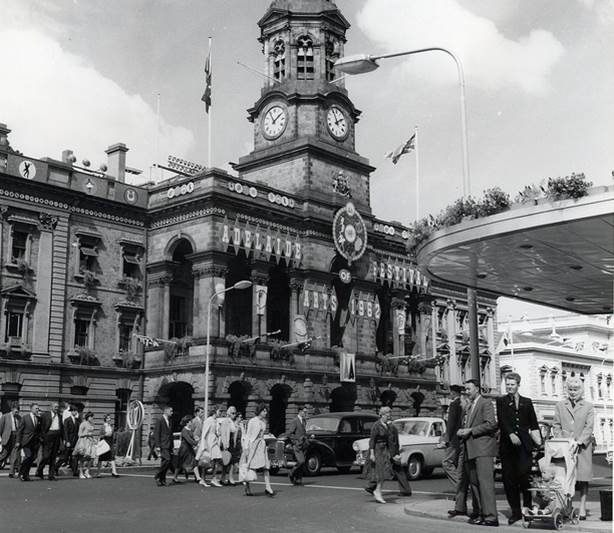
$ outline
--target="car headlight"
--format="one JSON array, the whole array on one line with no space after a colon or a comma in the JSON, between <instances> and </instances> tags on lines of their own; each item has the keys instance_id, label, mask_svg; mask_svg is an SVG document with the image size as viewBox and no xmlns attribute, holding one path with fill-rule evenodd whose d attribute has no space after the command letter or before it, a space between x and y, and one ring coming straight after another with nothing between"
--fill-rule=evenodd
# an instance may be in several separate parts
<instances>
[{"instance_id":1,"label":"car headlight","mask_svg":"<svg viewBox=\"0 0 614 533\"><path fill-rule=\"evenodd\" d=\"M354 442L352 446L352 447L355 452L359 452L360 451L360 447L358 443L359 442Z\"/></svg>"}]
</instances>

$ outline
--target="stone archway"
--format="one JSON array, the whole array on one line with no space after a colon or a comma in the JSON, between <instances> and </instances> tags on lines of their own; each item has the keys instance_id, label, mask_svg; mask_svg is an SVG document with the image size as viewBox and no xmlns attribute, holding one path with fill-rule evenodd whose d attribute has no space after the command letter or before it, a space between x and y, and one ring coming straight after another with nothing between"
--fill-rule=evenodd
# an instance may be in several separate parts
<instances>
[{"instance_id":1,"label":"stone archway","mask_svg":"<svg viewBox=\"0 0 614 533\"><path fill-rule=\"evenodd\" d=\"M354 383L344 383L331 391L331 399L330 412L353 411L357 397L356 384Z\"/></svg>"},{"instance_id":2,"label":"stone archway","mask_svg":"<svg viewBox=\"0 0 614 533\"><path fill-rule=\"evenodd\" d=\"M291 387L282 383L278 383L272 387L270 392L271 396L271 400L269 406L269 431L277 436L285 432L286 426L286 412L289 398L292 392Z\"/></svg>"},{"instance_id":3,"label":"stone archway","mask_svg":"<svg viewBox=\"0 0 614 533\"><path fill-rule=\"evenodd\" d=\"M251 392L252 388L251 384L246 381L233 381L228 388L228 393L230 397L228 401L228 406L234 406L237 410L237 412L242 414L244 419L246 416L246 411L248 403L248 398Z\"/></svg>"},{"instance_id":4,"label":"stone archway","mask_svg":"<svg viewBox=\"0 0 614 533\"><path fill-rule=\"evenodd\" d=\"M173 414L171 419L173 431L179 431L180 427L180 422L183 416L194 413L194 403L193 394L194 390L191 384L181 381L164 383L159 390L155 400L161 409L167 406L173 407Z\"/></svg>"}]
</instances>

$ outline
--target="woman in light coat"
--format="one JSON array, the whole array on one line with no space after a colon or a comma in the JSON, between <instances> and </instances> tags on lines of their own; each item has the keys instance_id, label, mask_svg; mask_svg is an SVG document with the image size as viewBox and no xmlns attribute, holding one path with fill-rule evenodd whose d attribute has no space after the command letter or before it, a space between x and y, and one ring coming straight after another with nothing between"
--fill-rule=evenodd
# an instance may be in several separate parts
<instances>
[{"instance_id":1,"label":"woman in light coat","mask_svg":"<svg viewBox=\"0 0 614 533\"><path fill-rule=\"evenodd\" d=\"M553 429L554 437L574 438L574 449L578 449L576 479L580 492L580 505L579 514L580 520L586 520L586 500L588 492L588 485L592 478L592 468L594 409L591 403L583 399L584 385L578 377L572 376L566 382L566 386L568 398L559 402L555 406Z\"/></svg>"},{"instance_id":2,"label":"woman in light coat","mask_svg":"<svg viewBox=\"0 0 614 533\"><path fill-rule=\"evenodd\" d=\"M203 422L201 436L197 454L199 461L204 452L209 455L212 472L212 478L210 482L212 486L218 487L222 486L218 479L217 472L222 458L220 446L220 442L219 427L217 419L221 414L221 407L214 406L211 410L208 418ZM206 470L203 470L202 478L206 485Z\"/></svg>"},{"instance_id":3,"label":"woman in light coat","mask_svg":"<svg viewBox=\"0 0 614 533\"><path fill-rule=\"evenodd\" d=\"M266 419L268 412L265 404L261 403L256 408L256 415L249 421L246 433L243 440L244 444L243 453L240 462L240 480L244 482L245 488L245 495L252 496L249 483L255 480L257 476L256 472L262 471L265 484L265 492L267 496L273 497L275 492L271 489L269 472L270 464L268 455L266 442L264 436L266 429Z\"/></svg>"}]
</instances>

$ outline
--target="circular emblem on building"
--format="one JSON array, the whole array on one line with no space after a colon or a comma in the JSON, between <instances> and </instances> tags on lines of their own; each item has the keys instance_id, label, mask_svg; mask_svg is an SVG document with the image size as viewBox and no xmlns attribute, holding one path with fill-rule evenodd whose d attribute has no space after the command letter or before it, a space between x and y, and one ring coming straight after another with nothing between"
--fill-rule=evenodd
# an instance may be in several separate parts
<instances>
[{"instance_id":1,"label":"circular emblem on building","mask_svg":"<svg viewBox=\"0 0 614 533\"><path fill-rule=\"evenodd\" d=\"M19 165L18 169L21 176L26 179L33 179L36 174L36 168L33 162L29 161L23 160Z\"/></svg>"},{"instance_id":2,"label":"circular emblem on building","mask_svg":"<svg viewBox=\"0 0 614 533\"><path fill-rule=\"evenodd\" d=\"M137 199L138 199L137 192L133 189L126 189L124 193L124 198L126 202L132 204L136 203Z\"/></svg>"},{"instance_id":3,"label":"circular emblem on building","mask_svg":"<svg viewBox=\"0 0 614 533\"><path fill-rule=\"evenodd\" d=\"M349 284L351 281L351 274L349 270L345 269L341 269L338 274L341 281L345 284Z\"/></svg>"},{"instance_id":4,"label":"circular emblem on building","mask_svg":"<svg viewBox=\"0 0 614 533\"><path fill-rule=\"evenodd\" d=\"M356 209L352 202L348 202L345 206L338 210L334 217L333 224L333 239L337 250L341 256L348 260L349 263L357 260L364 254L367 243L367 231L363 219Z\"/></svg>"}]
</instances>

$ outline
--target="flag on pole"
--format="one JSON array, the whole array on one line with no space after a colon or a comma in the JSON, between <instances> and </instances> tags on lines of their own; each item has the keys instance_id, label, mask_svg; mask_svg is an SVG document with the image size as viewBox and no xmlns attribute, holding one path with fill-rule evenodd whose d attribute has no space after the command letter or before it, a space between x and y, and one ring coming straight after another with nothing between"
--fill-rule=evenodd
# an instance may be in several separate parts
<instances>
[{"instance_id":1,"label":"flag on pole","mask_svg":"<svg viewBox=\"0 0 614 533\"><path fill-rule=\"evenodd\" d=\"M416 133L414 133L406 142L398 147L394 151L389 152L384 156L387 158L391 158L393 164L396 164L402 155L412 152L415 148L415 143Z\"/></svg>"},{"instance_id":2,"label":"flag on pole","mask_svg":"<svg viewBox=\"0 0 614 533\"><path fill-rule=\"evenodd\" d=\"M205 63L205 90L201 99L205 104L205 109L208 114L211 103L212 81L211 56L211 50L210 48Z\"/></svg>"}]
</instances>

